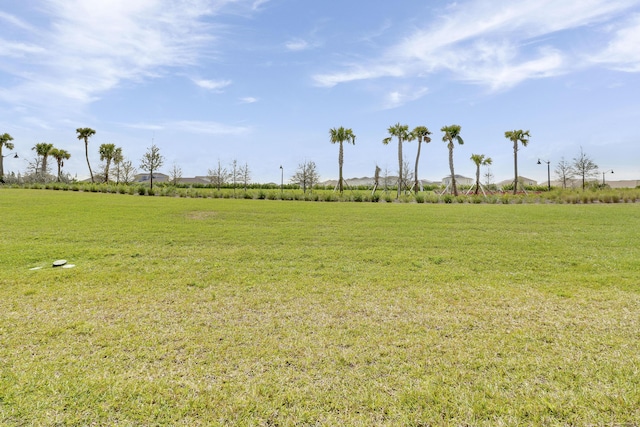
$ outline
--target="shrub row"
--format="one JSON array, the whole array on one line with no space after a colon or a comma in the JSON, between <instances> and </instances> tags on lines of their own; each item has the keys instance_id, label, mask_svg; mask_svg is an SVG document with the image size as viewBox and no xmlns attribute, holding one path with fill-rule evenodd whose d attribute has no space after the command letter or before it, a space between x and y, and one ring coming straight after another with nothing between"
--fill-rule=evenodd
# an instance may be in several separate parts
<instances>
[{"instance_id":1,"label":"shrub row","mask_svg":"<svg viewBox=\"0 0 640 427\"><path fill-rule=\"evenodd\" d=\"M431 191L401 195L398 200L394 191L378 191L373 194L367 190L350 190L340 194L332 190L315 190L304 193L298 189L264 189L260 188L244 190L238 189L221 189L194 187L156 186L152 189L144 185L127 185L80 183L33 183L23 185L11 184L3 187L18 188L43 189L62 191L76 191L125 194L131 195L194 198L221 198L271 200L288 200L330 202L375 202L430 203L511 204L534 203L578 204L599 203L631 203L640 201L640 189L593 189L585 191L567 190L558 189L546 192L531 192L514 195L509 193L475 194L465 195L441 194Z\"/></svg>"}]
</instances>

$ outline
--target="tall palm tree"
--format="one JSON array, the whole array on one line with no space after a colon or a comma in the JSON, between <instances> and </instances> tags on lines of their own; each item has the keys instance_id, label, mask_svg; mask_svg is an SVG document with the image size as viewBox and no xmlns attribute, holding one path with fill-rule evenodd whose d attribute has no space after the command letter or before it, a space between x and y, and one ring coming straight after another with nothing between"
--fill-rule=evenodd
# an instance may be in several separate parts
<instances>
[{"instance_id":1,"label":"tall palm tree","mask_svg":"<svg viewBox=\"0 0 640 427\"><path fill-rule=\"evenodd\" d=\"M99 148L100 160L105 161L104 178L104 182L108 184L109 178L109 172L113 158L114 158L116 149L115 144L101 144Z\"/></svg>"},{"instance_id":2,"label":"tall palm tree","mask_svg":"<svg viewBox=\"0 0 640 427\"><path fill-rule=\"evenodd\" d=\"M48 169L47 161L51 150L54 148L52 144L43 142L35 145L32 150L36 151L37 155L42 157L42 164L40 173L46 181L46 176Z\"/></svg>"},{"instance_id":3,"label":"tall palm tree","mask_svg":"<svg viewBox=\"0 0 640 427\"><path fill-rule=\"evenodd\" d=\"M339 143L339 190L341 194L343 191L343 175L342 171L343 167L343 143L346 142L355 145L355 141L356 137L351 128L346 129L342 126L338 128L333 128L329 130L330 136L330 140L332 144Z\"/></svg>"},{"instance_id":4,"label":"tall palm tree","mask_svg":"<svg viewBox=\"0 0 640 427\"><path fill-rule=\"evenodd\" d=\"M402 142L406 140L410 141L412 137L408 129L408 125L402 125L398 122L397 124L388 128L389 137L383 139L383 144L387 145L392 141L393 137L397 137L398 141L398 158L399 164L398 175L398 185L397 198L400 198L403 181L402 173L403 169Z\"/></svg>"},{"instance_id":5,"label":"tall palm tree","mask_svg":"<svg viewBox=\"0 0 640 427\"><path fill-rule=\"evenodd\" d=\"M517 193L518 179L517 154L518 150L518 142L522 143L522 146L526 147L529 141L530 136L529 134L529 130L525 131L521 130L514 130L512 131L506 131L504 136L508 139L513 142L514 158L514 171L515 175L514 180L513 194L515 195Z\"/></svg>"},{"instance_id":6,"label":"tall palm tree","mask_svg":"<svg viewBox=\"0 0 640 427\"><path fill-rule=\"evenodd\" d=\"M10 134L6 133L0 135L0 182L3 182L4 176L3 161L2 150L4 146L9 150L14 150L14 145L10 141L14 140Z\"/></svg>"},{"instance_id":7,"label":"tall palm tree","mask_svg":"<svg viewBox=\"0 0 640 427\"><path fill-rule=\"evenodd\" d=\"M77 138L80 140L84 140L85 146L85 151L87 164L89 169L92 183L94 182L94 178L89 161L88 154L88 141L91 136L95 135L96 131L90 128L76 128Z\"/></svg>"},{"instance_id":8,"label":"tall palm tree","mask_svg":"<svg viewBox=\"0 0 640 427\"><path fill-rule=\"evenodd\" d=\"M471 160L475 163L477 167L476 174L476 185L475 194L477 195L479 191L480 185L480 167L484 165L491 165L493 160L489 157L485 158L485 155L477 154L471 154Z\"/></svg>"},{"instance_id":9,"label":"tall palm tree","mask_svg":"<svg viewBox=\"0 0 640 427\"><path fill-rule=\"evenodd\" d=\"M448 142L447 146L449 150L449 162L451 177L451 183L453 192L455 196L458 196L457 188L455 180L453 157L454 141L457 141L461 145L465 143L460 136L461 126L457 125L443 126L441 130L444 134L442 139L444 142Z\"/></svg>"},{"instance_id":10,"label":"tall palm tree","mask_svg":"<svg viewBox=\"0 0 640 427\"><path fill-rule=\"evenodd\" d=\"M57 175L57 182L61 182L61 169L64 165L64 160L68 160L71 156L66 150L54 148L50 152L51 156L56 159L57 163L58 170Z\"/></svg>"},{"instance_id":11,"label":"tall palm tree","mask_svg":"<svg viewBox=\"0 0 640 427\"><path fill-rule=\"evenodd\" d=\"M431 133L427 127L423 126L418 126L412 130L412 135L418 142L418 146L415 164L414 177L414 188L417 194L419 190L418 166L421 150L421 144L423 141L427 143L431 142L431 138L429 136Z\"/></svg>"}]
</instances>

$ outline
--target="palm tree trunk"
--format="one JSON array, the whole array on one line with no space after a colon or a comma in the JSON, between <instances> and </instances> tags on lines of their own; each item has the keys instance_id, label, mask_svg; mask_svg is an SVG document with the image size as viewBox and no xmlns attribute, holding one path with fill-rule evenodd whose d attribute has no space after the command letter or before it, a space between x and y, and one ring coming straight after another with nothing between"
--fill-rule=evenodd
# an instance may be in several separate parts
<instances>
[{"instance_id":1,"label":"palm tree trunk","mask_svg":"<svg viewBox=\"0 0 640 427\"><path fill-rule=\"evenodd\" d=\"M454 166L453 161L453 142L448 143L449 153L449 163L451 175L451 183L454 195L457 197L458 195L457 188L455 180Z\"/></svg>"},{"instance_id":2,"label":"palm tree trunk","mask_svg":"<svg viewBox=\"0 0 640 427\"><path fill-rule=\"evenodd\" d=\"M90 172L91 182L94 183L94 179L93 175L89 161L88 154L88 141L85 137L85 152L87 164Z\"/></svg>"},{"instance_id":3,"label":"palm tree trunk","mask_svg":"<svg viewBox=\"0 0 640 427\"><path fill-rule=\"evenodd\" d=\"M339 140L339 191L341 195L343 192L343 176L342 172L343 166L343 142Z\"/></svg>"},{"instance_id":4,"label":"palm tree trunk","mask_svg":"<svg viewBox=\"0 0 640 427\"><path fill-rule=\"evenodd\" d=\"M478 195L479 191L480 181L480 165L477 166L476 177L476 184L475 195Z\"/></svg>"},{"instance_id":5,"label":"palm tree trunk","mask_svg":"<svg viewBox=\"0 0 640 427\"><path fill-rule=\"evenodd\" d=\"M59 160L57 163L58 168L57 181L58 182L62 181L61 180L61 164Z\"/></svg>"},{"instance_id":6,"label":"palm tree trunk","mask_svg":"<svg viewBox=\"0 0 640 427\"><path fill-rule=\"evenodd\" d=\"M414 178L414 184L415 188L414 189L416 193L419 191L420 187L419 188L418 168L418 164L420 155L422 138L418 138L418 146L416 159L415 163Z\"/></svg>"},{"instance_id":7,"label":"palm tree trunk","mask_svg":"<svg viewBox=\"0 0 640 427\"><path fill-rule=\"evenodd\" d=\"M0 143L0 182L4 182L4 173L3 164L2 149L3 145L4 144Z\"/></svg>"},{"instance_id":8,"label":"palm tree trunk","mask_svg":"<svg viewBox=\"0 0 640 427\"><path fill-rule=\"evenodd\" d=\"M398 149L399 171L398 186L397 193L397 197L399 200L401 193L401 189L403 181L402 172L402 138L398 136Z\"/></svg>"},{"instance_id":9,"label":"palm tree trunk","mask_svg":"<svg viewBox=\"0 0 640 427\"><path fill-rule=\"evenodd\" d=\"M42 171L43 179L46 183L47 165L47 157L49 157L45 154L43 155L42 164Z\"/></svg>"},{"instance_id":10,"label":"palm tree trunk","mask_svg":"<svg viewBox=\"0 0 640 427\"><path fill-rule=\"evenodd\" d=\"M109 178L110 160L111 159L107 159L106 163L105 172L105 183L107 183L108 185Z\"/></svg>"},{"instance_id":11,"label":"palm tree trunk","mask_svg":"<svg viewBox=\"0 0 640 427\"><path fill-rule=\"evenodd\" d=\"M513 193L515 196L517 192L518 180L517 158L517 141L514 141L514 167L515 173L514 184Z\"/></svg>"}]
</instances>

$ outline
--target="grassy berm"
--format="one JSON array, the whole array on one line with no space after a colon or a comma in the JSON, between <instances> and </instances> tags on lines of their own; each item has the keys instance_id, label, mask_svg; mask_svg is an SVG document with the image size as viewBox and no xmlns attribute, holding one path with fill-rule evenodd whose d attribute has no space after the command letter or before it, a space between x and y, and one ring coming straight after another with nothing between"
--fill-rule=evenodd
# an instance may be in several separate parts
<instances>
[{"instance_id":1,"label":"grassy berm","mask_svg":"<svg viewBox=\"0 0 640 427\"><path fill-rule=\"evenodd\" d=\"M0 189L0 407L0 426L40 426L198 426L637 426L640 422L640 204L530 205L363 203L335 203L256 200L162 198L111 194L12 189ZM51 268L56 259L65 259L76 268Z\"/></svg>"}]
</instances>

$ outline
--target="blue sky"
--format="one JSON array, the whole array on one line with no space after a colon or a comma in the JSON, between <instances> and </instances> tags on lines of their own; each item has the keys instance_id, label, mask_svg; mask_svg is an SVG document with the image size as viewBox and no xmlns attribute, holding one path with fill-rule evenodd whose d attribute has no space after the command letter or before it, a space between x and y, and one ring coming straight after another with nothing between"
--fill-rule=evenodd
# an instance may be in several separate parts
<instances>
[{"instance_id":1,"label":"blue sky","mask_svg":"<svg viewBox=\"0 0 640 427\"><path fill-rule=\"evenodd\" d=\"M476 168L469 159L473 152L492 157L494 182L513 177L513 145L503 137L506 130L529 129L532 136L529 145L519 151L519 174L546 182L546 165L536 165L537 159L550 160L552 169L562 157L569 161L583 150L604 170L614 169L614 179L640 179L640 139L636 125L640 120L640 0L493 0L368 2L347 0L22 0L0 4L0 132L10 132L21 159L5 158L5 171L24 171L36 142L49 142L72 153L64 169L79 178L88 176L83 143L76 139L75 128L88 126L98 131L89 143L92 168L99 167L98 146L103 143L115 143L136 166L152 140L165 156L165 173L175 162L186 176L204 175L218 163L247 162L255 182L279 182L282 164L286 180L303 160L315 161L322 179L337 178L338 147L329 142L329 128L343 126L353 129L357 145L345 147L344 177L372 176L377 164L394 174L397 169L397 144L383 145L388 127L398 122L414 127L423 124L433 132L432 142L421 149L420 178L438 180L448 174L448 152L440 130L445 125L460 124L465 144L454 149L456 173L472 177ZM416 142L404 145L407 162L415 161Z\"/></svg>"}]
</instances>

